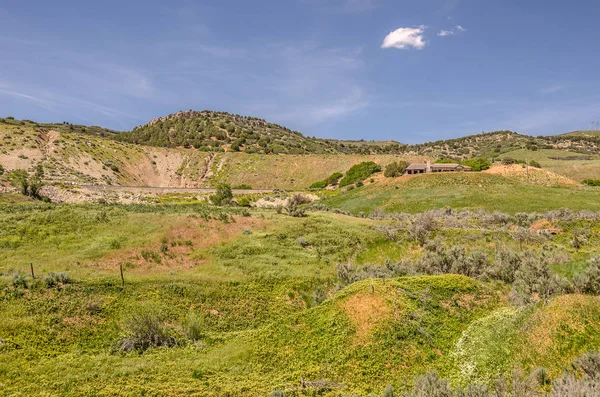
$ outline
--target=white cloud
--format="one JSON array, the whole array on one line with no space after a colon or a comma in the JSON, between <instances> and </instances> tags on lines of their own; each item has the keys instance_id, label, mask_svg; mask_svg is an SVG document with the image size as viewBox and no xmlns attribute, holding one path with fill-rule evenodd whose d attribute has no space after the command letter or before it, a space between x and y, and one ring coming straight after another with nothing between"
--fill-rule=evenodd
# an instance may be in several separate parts
<instances>
[{"instance_id":1,"label":"white cloud","mask_svg":"<svg viewBox=\"0 0 600 397\"><path fill-rule=\"evenodd\" d=\"M438 36L443 37L451 36L465 32L466 32L466 29L460 25L457 25L454 29L446 30L441 30L438 34Z\"/></svg>"},{"instance_id":2,"label":"white cloud","mask_svg":"<svg viewBox=\"0 0 600 397\"><path fill-rule=\"evenodd\" d=\"M400 28L393 31L386 36L381 47L385 49L386 48L407 49L411 47L418 49L424 48L426 44L423 34L426 26L422 25L415 28Z\"/></svg>"}]
</instances>

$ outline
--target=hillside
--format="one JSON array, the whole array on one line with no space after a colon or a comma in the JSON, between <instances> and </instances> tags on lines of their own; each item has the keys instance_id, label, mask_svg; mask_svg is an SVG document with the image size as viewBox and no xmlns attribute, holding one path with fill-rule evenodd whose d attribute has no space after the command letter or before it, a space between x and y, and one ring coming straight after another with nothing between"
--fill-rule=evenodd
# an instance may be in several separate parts
<instances>
[{"instance_id":1,"label":"hillside","mask_svg":"<svg viewBox=\"0 0 600 397\"><path fill-rule=\"evenodd\" d=\"M24 169L32 173L39 166L43 168L45 182L50 184L179 187L211 187L222 181L233 185L248 184L257 189L274 187L296 189L306 188L315 181L326 177L334 170L344 172L353 165L362 161L374 161L382 165L398 159L423 159L414 157L384 154L364 155L355 154L341 155L268 155L237 152L203 152L195 149L155 147L128 143L105 138L114 134L109 131L78 127L71 131L70 125L58 124L39 124L29 121L10 120L0 124L0 164L5 170ZM311 160L312 167L306 167L306 158Z\"/></svg>"},{"instance_id":2,"label":"hillside","mask_svg":"<svg viewBox=\"0 0 600 397\"><path fill-rule=\"evenodd\" d=\"M399 153L403 145L395 142L363 142L326 140L306 137L300 133L258 118L236 115L223 112L204 111L200 112L191 110L176 113L152 120L148 124L134 128L133 131L113 136L119 141L153 146L175 148L175 147L192 148L206 152L213 151L220 152L225 151L268 154L360 154Z\"/></svg>"},{"instance_id":3,"label":"hillside","mask_svg":"<svg viewBox=\"0 0 600 397\"><path fill-rule=\"evenodd\" d=\"M600 301L597 296L556 287L553 276L569 276L569 280L585 271L599 253L597 213L561 211L513 216L496 212L436 211L425 247L412 236L410 225L426 218L428 214L382 219L366 219L325 212L312 212L298 219L271 211L200 205L66 206L22 203L0 207L0 387L6 395L133 396L144 395L196 395L267 396L279 390L297 396L381 395L388 384L400 392L411 388L415 376L433 369L457 386L473 383L490 384L517 369L527 374L543 366L551 379L557 379L573 360L600 346ZM551 224L557 235L528 239L520 244L511 234L517 225L528 228L543 224ZM530 291L503 274L517 265L519 280L533 280ZM588 229L588 240L576 249L570 244L574 231ZM548 301L537 300L547 281L552 288ZM33 263L36 278L29 276L29 263ZM124 284L120 280L119 267L123 266Z\"/></svg>"},{"instance_id":4,"label":"hillside","mask_svg":"<svg viewBox=\"0 0 600 397\"><path fill-rule=\"evenodd\" d=\"M513 213L520 212L544 211L552 209L569 208L575 210L588 209L600 211L597 188L566 187L573 183L563 177L555 177L540 170L531 169L530 182L526 181L525 170L520 166L506 168L502 167L486 172L432 174L391 178L377 178L374 183L367 183L363 186L327 198L324 202L329 208L348 211L354 214L370 214L376 210L383 210L387 212L401 212L416 213L437 208L445 207L496 210Z\"/></svg>"}]
</instances>

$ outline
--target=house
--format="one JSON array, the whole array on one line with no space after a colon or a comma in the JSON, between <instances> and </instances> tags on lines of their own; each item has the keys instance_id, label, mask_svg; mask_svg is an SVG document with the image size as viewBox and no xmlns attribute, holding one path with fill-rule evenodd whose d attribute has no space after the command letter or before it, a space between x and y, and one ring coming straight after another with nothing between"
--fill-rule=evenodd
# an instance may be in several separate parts
<instances>
[{"instance_id":1,"label":"house","mask_svg":"<svg viewBox=\"0 0 600 397\"><path fill-rule=\"evenodd\" d=\"M436 164L432 164L429 162L425 163L414 163L409 165L406 169L405 175L409 175L429 173L450 172L461 172L472 171L471 167L465 165L450 163Z\"/></svg>"}]
</instances>

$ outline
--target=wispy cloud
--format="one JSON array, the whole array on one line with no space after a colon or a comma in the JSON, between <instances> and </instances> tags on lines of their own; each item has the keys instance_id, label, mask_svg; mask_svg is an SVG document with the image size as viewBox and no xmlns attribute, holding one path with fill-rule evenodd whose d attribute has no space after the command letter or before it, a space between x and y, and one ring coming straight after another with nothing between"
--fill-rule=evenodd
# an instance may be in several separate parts
<instances>
[{"instance_id":1,"label":"wispy cloud","mask_svg":"<svg viewBox=\"0 0 600 397\"><path fill-rule=\"evenodd\" d=\"M385 37L381 48L385 49L389 48L404 49L414 48L419 50L425 47L426 43L423 35L426 28L426 26L422 25L414 28L402 27L391 32Z\"/></svg>"},{"instance_id":2,"label":"wispy cloud","mask_svg":"<svg viewBox=\"0 0 600 397\"><path fill-rule=\"evenodd\" d=\"M563 90L566 88L565 85L561 84L554 84L543 89L540 91L544 94L549 94L558 92Z\"/></svg>"},{"instance_id":3,"label":"wispy cloud","mask_svg":"<svg viewBox=\"0 0 600 397\"><path fill-rule=\"evenodd\" d=\"M447 30L441 30L437 35L441 37L444 37L456 35L467 31L465 28L460 25L456 25L453 29Z\"/></svg>"}]
</instances>

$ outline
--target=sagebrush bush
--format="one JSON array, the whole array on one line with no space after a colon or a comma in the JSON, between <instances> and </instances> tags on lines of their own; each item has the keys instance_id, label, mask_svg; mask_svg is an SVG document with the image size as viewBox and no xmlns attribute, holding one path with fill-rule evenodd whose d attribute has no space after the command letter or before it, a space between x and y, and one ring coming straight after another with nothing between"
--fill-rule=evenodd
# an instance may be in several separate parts
<instances>
[{"instance_id":1,"label":"sagebrush bush","mask_svg":"<svg viewBox=\"0 0 600 397\"><path fill-rule=\"evenodd\" d=\"M65 272L57 273L49 272L44 278L44 283L47 288L51 288L63 286L71 283L71 278L69 274Z\"/></svg>"},{"instance_id":2,"label":"sagebrush bush","mask_svg":"<svg viewBox=\"0 0 600 397\"><path fill-rule=\"evenodd\" d=\"M26 276L20 272L16 272L13 276L11 280L10 285L15 288L24 288L24 289L28 288L28 284Z\"/></svg>"},{"instance_id":3,"label":"sagebrush bush","mask_svg":"<svg viewBox=\"0 0 600 397\"><path fill-rule=\"evenodd\" d=\"M600 295L600 257L594 257L589 263L587 269L583 272L574 276L573 281L576 287L580 292L589 294Z\"/></svg>"},{"instance_id":4,"label":"sagebrush bush","mask_svg":"<svg viewBox=\"0 0 600 397\"><path fill-rule=\"evenodd\" d=\"M119 342L119 350L126 352L135 350L142 352L152 347L170 347L176 345L176 340L171 334L170 330L165 326L162 316L157 311L145 307L141 307L131 313L125 320L123 327L127 335Z\"/></svg>"}]
</instances>

